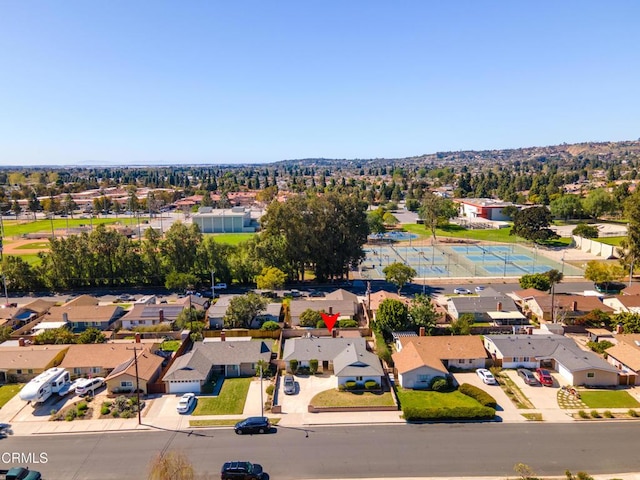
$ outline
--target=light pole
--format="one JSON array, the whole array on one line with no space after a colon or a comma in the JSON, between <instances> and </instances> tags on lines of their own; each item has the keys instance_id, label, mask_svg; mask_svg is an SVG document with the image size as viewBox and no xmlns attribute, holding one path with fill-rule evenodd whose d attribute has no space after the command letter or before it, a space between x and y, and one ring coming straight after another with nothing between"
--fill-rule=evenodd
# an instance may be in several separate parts
<instances>
[{"instance_id":1,"label":"light pole","mask_svg":"<svg viewBox=\"0 0 640 480\"><path fill-rule=\"evenodd\" d=\"M566 251L563 251L562 257L561 260L561 273L564 274L565 261L565 257ZM632 267L633 269L633 266Z\"/></svg>"}]
</instances>

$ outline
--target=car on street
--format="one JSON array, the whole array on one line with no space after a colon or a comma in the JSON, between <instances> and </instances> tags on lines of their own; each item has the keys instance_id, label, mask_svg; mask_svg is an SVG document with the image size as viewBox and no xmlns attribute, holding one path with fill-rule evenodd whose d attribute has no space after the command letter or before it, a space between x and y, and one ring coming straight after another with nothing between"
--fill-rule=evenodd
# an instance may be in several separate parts
<instances>
[{"instance_id":1,"label":"car on street","mask_svg":"<svg viewBox=\"0 0 640 480\"><path fill-rule=\"evenodd\" d=\"M497 382L495 378L491 372L487 369L481 368L476 370L476 372L479 377L485 384L489 385L493 385L497 384Z\"/></svg>"},{"instance_id":2,"label":"car on street","mask_svg":"<svg viewBox=\"0 0 640 480\"><path fill-rule=\"evenodd\" d=\"M475 292L478 293L479 293L485 290L485 286L480 285L475 287Z\"/></svg>"},{"instance_id":3,"label":"car on street","mask_svg":"<svg viewBox=\"0 0 640 480\"><path fill-rule=\"evenodd\" d=\"M135 297L133 295L125 294L121 294L114 299L113 303L123 303L135 301Z\"/></svg>"},{"instance_id":4,"label":"car on street","mask_svg":"<svg viewBox=\"0 0 640 480\"><path fill-rule=\"evenodd\" d=\"M619 282L609 281L611 282L606 282L594 283L594 287L597 292L607 294L619 294L626 286L626 284Z\"/></svg>"},{"instance_id":5,"label":"car on street","mask_svg":"<svg viewBox=\"0 0 640 480\"><path fill-rule=\"evenodd\" d=\"M518 376L522 378L525 383L529 385L539 385L539 383L534 374L530 370L523 368L518 368L517 371Z\"/></svg>"},{"instance_id":6,"label":"car on street","mask_svg":"<svg viewBox=\"0 0 640 480\"><path fill-rule=\"evenodd\" d=\"M287 395L295 394L296 388L294 379L293 375L285 375L283 380L284 392Z\"/></svg>"},{"instance_id":7,"label":"car on street","mask_svg":"<svg viewBox=\"0 0 640 480\"><path fill-rule=\"evenodd\" d=\"M553 378L551 374L548 370L541 368L537 368L536 371L536 376L538 380L542 385L547 386L553 386Z\"/></svg>"},{"instance_id":8,"label":"car on street","mask_svg":"<svg viewBox=\"0 0 640 480\"><path fill-rule=\"evenodd\" d=\"M40 472L23 467L14 467L5 472L5 476L3 477L7 480L40 480L42 477Z\"/></svg>"},{"instance_id":9,"label":"car on street","mask_svg":"<svg viewBox=\"0 0 640 480\"><path fill-rule=\"evenodd\" d=\"M266 417L249 417L235 424L234 429L235 433L239 435L246 434L252 434L257 433L261 434L268 433L271 428L270 420Z\"/></svg>"},{"instance_id":10,"label":"car on street","mask_svg":"<svg viewBox=\"0 0 640 480\"><path fill-rule=\"evenodd\" d=\"M102 377L96 377L92 378L89 378L82 382L79 382L76 386L75 393L80 396L89 394L93 395L97 389L101 388L105 383L105 379Z\"/></svg>"},{"instance_id":11,"label":"car on street","mask_svg":"<svg viewBox=\"0 0 640 480\"><path fill-rule=\"evenodd\" d=\"M196 402L196 395L193 393L185 393L180 399L176 408L178 413L185 413L189 412Z\"/></svg>"},{"instance_id":12,"label":"car on street","mask_svg":"<svg viewBox=\"0 0 640 480\"><path fill-rule=\"evenodd\" d=\"M260 464L253 463L246 461L231 461L223 464L221 471L221 480L261 480L265 478L263 468Z\"/></svg>"},{"instance_id":13,"label":"car on street","mask_svg":"<svg viewBox=\"0 0 640 480\"><path fill-rule=\"evenodd\" d=\"M310 290L308 293L308 297L315 298L325 297L325 293L321 291L314 290Z\"/></svg>"},{"instance_id":14,"label":"car on street","mask_svg":"<svg viewBox=\"0 0 640 480\"><path fill-rule=\"evenodd\" d=\"M214 286L214 290L226 290L228 287L226 283L216 283Z\"/></svg>"},{"instance_id":15,"label":"car on street","mask_svg":"<svg viewBox=\"0 0 640 480\"><path fill-rule=\"evenodd\" d=\"M454 294L463 295L467 295L472 293L469 289L462 287L458 287L453 290Z\"/></svg>"}]
</instances>

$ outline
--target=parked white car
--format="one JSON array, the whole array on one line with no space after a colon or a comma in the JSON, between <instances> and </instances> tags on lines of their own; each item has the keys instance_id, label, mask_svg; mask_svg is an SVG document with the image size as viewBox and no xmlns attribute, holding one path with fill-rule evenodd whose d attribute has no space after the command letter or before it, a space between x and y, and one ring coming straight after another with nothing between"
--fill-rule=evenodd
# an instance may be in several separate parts
<instances>
[{"instance_id":1,"label":"parked white car","mask_svg":"<svg viewBox=\"0 0 640 480\"><path fill-rule=\"evenodd\" d=\"M193 393L185 393L180 399L178 404L176 408L178 413L186 413L192 408L196 401L196 395Z\"/></svg>"},{"instance_id":2,"label":"parked white car","mask_svg":"<svg viewBox=\"0 0 640 480\"><path fill-rule=\"evenodd\" d=\"M227 289L227 284L225 283L217 283L214 285L214 289L217 290L223 290Z\"/></svg>"},{"instance_id":3,"label":"parked white car","mask_svg":"<svg viewBox=\"0 0 640 480\"><path fill-rule=\"evenodd\" d=\"M486 369L481 368L476 370L477 375L481 378L484 383L489 385L493 385L497 384L497 382L495 378L491 372L487 369Z\"/></svg>"},{"instance_id":4,"label":"parked white car","mask_svg":"<svg viewBox=\"0 0 640 480\"><path fill-rule=\"evenodd\" d=\"M77 384L75 391L75 393L79 395L94 394L95 391L100 388L105 384L105 379L102 377L96 377L94 378L85 379L85 381Z\"/></svg>"},{"instance_id":5,"label":"parked white car","mask_svg":"<svg viewBox=\"0 0 640 480\"><path fill-rule=\"evenodd\" d=\"M458 287L453 290L454 294L463 295L467 295L472 293L469 289L461 287Z\"/></svg>"}]
</instances>

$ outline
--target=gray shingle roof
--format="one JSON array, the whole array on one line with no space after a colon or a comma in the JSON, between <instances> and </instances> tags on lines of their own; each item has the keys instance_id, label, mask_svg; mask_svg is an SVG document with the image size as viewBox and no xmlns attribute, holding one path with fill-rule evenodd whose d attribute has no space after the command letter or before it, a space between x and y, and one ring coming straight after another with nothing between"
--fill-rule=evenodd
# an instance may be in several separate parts
<instances>
[{"instance_id":1,"label":"gray shingle roof","mask_svg":"<svg viewBox=\"0 0 640 480\"><path fill-rule=\"evenodd\" d=\"M468 297L454 297L449 299L449 302L453 303L456 309L459 314L468 313L481 313L493 311L497 311L498 302L502 303L502 311L519 311L513 299L507 296L470 296Z\"/></svg>"},{"instance_id":2,"label":"gray shingle roof","mask_svg":"<svg viewBox=\"0 0 640 480\"><path fill-rule=\"evenodd\" d=\"M350 345L343 350L333 361L334 370L334 374L339 377L364 376L383 376L383 371L378 357L365 349L361 349L354 345Z\"/></svg>"},{"instance_id":3,"label":"gray shingle roof","mask_svg":"<svg viewBox=\"0 0 640 480\"><path fill-rule=\"evenodd\" d=\"M184 381L195 380L205 381L212 367L210 360L202 353L194 349L176 359L163 378L164 381L176 381L180 380Z\"/></svg>"},{"instance_id":4,"label":"gray shingle roof","mask_svg":"<svg viewBox=\"0 0 640 480\"><path fill-rule=\"evenodd\" d=\"M308 361L315 358L319 361L332 361L350 345L355 345L360 350L366 350L366 342L364 338L343 338L321 337L312 337L308 338L297 338L289 339L285 342L283 354L283 360L287 362L292 359L300 361Z\"/></svg>"}]
</instances>

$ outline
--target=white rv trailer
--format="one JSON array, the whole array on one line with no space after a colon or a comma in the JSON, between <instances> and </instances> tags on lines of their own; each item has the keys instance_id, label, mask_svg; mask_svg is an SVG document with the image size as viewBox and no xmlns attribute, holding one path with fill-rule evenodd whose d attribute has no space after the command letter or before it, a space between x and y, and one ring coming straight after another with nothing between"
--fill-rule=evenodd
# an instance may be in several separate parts
<instances>
[{"instance_id":1,"label":"white rv trailer","mask_svg":"<svg viewBox=\"0 0 640 480\"><path fill-rule=\"evenodd\" d=\"M37 376L24 386L19 393L20 399L35 403L45 402L53 393L58 393L71 383L69 372L62 368L55 367L47 370Z\"/></svg>"}]
</instances>

